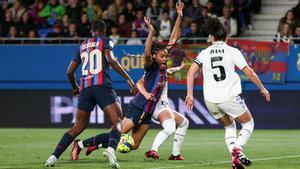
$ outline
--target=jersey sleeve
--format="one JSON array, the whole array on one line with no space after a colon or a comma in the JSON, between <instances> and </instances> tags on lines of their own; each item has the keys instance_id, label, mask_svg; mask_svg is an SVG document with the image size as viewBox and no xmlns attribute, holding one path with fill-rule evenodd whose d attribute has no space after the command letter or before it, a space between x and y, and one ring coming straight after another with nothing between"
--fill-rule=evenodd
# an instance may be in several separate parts
<instances>
[{"instance_id":1,"label":"jersey sleeve","mask_svg":"<svg viewBox=\"0 0 300 169\"><path fill-rule=\"evenodd\" d=\"M111 40L113 39L107 38L105 39L104 40L104 50L108 49L113 50L114 46L114 42Z\"/></svg>"},{"instance_id":2,"label":"jersey sleeve","mask_svg":"<svg viewBox=\"0 0 300 169\"><path fill-rule=\"evenodd\" d=\"M248 65L242 54L239 50L235 50L237 51L234 53L234 64L241 70Z\"/></svg>"},{"instance_id":3,"label":"jersey sleeve","mask_svg":"<svg viewBox=\"0 0 300 169\"><path fill-rule=\"evenodd\" d=\"M205 52L201 51L198 55L194 61L196 63L200 66L198 67L202 67L203 59L202 60L203 56L203 53Z\"/></svg>"},{"instance_id":4,"label":"jersey sleeve","mask_svg":"<svg viewBox=\"0 0 300 169\"><path fill-rule=\"evenodd\" d=\"M82 60L81 62L80 52L79 47L76 51L76 52L72 60L79 64L81 64Z\"/></svg>"}]
</instances>

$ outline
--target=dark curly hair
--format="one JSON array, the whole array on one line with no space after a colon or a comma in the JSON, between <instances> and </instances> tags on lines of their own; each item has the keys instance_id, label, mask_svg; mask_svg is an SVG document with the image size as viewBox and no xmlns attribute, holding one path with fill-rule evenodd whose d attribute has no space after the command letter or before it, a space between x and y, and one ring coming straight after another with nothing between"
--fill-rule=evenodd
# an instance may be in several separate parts
<instances>
[{"instance_id":1,"label":"dark curly hair","mask_svg":"<svg viewBox=\"0 0 300 169\"><path fill-rule=\"evenodd\" d=\"M227 36L227 31L226 29L221 22L217 19L211 19L205 27L209 33L209 34L213 36L216 41L219 40L225 41Z\"/></svg>"}]
</instances>

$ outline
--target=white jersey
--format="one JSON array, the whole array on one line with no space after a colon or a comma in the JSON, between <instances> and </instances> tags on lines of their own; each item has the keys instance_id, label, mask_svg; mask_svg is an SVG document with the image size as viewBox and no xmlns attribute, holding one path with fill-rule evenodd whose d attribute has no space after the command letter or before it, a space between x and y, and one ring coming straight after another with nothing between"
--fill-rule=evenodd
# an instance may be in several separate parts
<instances>
[{"instance_id":1,"label":"white jersey","mask_svg":"<svg viewBox=\"0 0 300 169\"><path fill-rule=\"evenodd\" d=\"M215 103L221 103L226 101L232 97L236 96L241 93L241 81L238 75L235 71L235 66L237 66L240 70L247 66L247 64L243 56L239 50L228 45L224 42L219 41L214 43L209 47L199 53L199 54L194 61L202 67L204 83L203 86L204 99L210 102Z\"/></svg>"}]
</instances>

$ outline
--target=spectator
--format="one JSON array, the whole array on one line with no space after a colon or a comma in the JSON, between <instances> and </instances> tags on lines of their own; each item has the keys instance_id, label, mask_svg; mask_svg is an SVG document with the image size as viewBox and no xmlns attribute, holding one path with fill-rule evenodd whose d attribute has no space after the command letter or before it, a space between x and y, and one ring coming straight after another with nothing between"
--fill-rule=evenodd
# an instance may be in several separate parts
<instances>
[{"instance_id":1,"label":"spectator","mask_svg":"<svg viewBox=\"0 0 300 169\"><path fill-rule=\"evenodd\" d=\"M137 36L140 37L146 37L148 35L148 31L144 22L144 14L142 9L138 9L136 14L136 18L132 24L132 29L136 30L137 32Z\"/></svg>"},{"instance_id":2,"label":"spectator","mask_svg":"<svg viewBox=\"0 0 300 169\"><path fill-rule=\"evenodd\" d=\"M285 16L280 19L277 29L277 32L281 32L282 28L285 23L288 23L290 26L291 31L294 32L295 29L297 25L297 21L296 18L295 18L293 13L292 10L288 10L285 15Z\"/></svg>"},{"instance_id":3,"label":"spectator","mask_svg":"<svg viewBox=\"0 0 300 169\"><path fill-rule=\"evenodd\" d=\"M98 4L95 4L95 0L85 0L87 1L87 5L83 8L83 13L84 11L87 15L90 22L94 20L97 20L102 18L102 14L103 12L101 8Z\"/></svg>"},{"instance_id":4,"label":"spectator","mask_svg":"<svg viewBox=\"0 0 300 169\"><path fill-rule=\"evenodd\" d=\"M222 6L229 8L230 10L231 15L234 11L234 5L233 0L224 0L224 5ZM223 11L222 10L222 12L223 12Z\"/></svg>"},{"instance_id":5,"label":"spectator","mask_svg":"<svg viewBox=\"0 0 300 169\"><path fill-rule=\"evenodd\" d=\"M60 4L59 4L58 0L49 0L48 4L40 11L38 15L43 18L47 19L47 23L51 26L55 24L56 22L61 20L63 15L65 14L65 7Z\"/></svg>"},{"instance_id":6,"label":"spectator","mask_svg":"<svg viewBox=\"0 0 300 169\"><path fill-rule=\"evenodd\" d=\"M201 15L201 11L202 7L199 2L199 0L192 0L192 4L186 8L186 12L185 12L187 15L188 16L193 20L198 20Z\"/></svg>"},{"instance_id":7,"label":"spectator","mask_svg":"<svg viewBox=\"0 0 300 169\"><path fill-rule=\"evenodd\" d=\"M115 25L113 25L110 30L111 34L110 33L109 38L111 38L115 45L119 43L118 40L119 42L120 35L118 33L118 27Z\"/></svg>"},{"instance_id":8,"label":"spectator","mask_svg":"<svg viewBox=\"0 0 300 169\"><path fill-rule=\"evenodd\" d=\"M231 17L231 12L229 7L225 6L224 6L222 11L223 15L222 17L219 17L220 22L222 23L227 30L227 33L229 37L232 37L237 35L237 23L235 19Z\"/></svg>"},{"instance_id":9,"label":"spectator","mask_svg":"<svg viewBox=\"0 0 300 169\"><path fill-rule=\"evenodd\" d=\"M169 13L168 11L164 11L162 17L162 19L157 22L157 26L159 30L159 36L164 39L166 39L170 36L172 28L172 24L173 25L171 22L171 21L169 17Z\"/></svg>"},{"instance_id":10,"label":"spectator","mask_svg":"<svg viewBox=\"0 0 300 169\"><path fill-rule=\"evenodd\" d=\"M293 37L294 38L296 39L293 39L294 44L300 44L300 25L298 25L295 29Z\"/></svg>"},{"instance_id":11,"label":"spectator","mask_svg":"<svg viewBox=\"0 0 300 169\"><path fill-rule=\"evenodd\" d=\"M219 14L219 12L212 1L209 0L206 5L206 6L208 10L208 16L215 18L217 18Z\"/></svg>"},{"instance_id":12,"label":"spectator","mask_svg":"<svg viewBox=\"0 0 300 169\"><path fill-rule=\"evenodd\" d=\"M147 8L146 12L146 16L152 20L157 21L160 17L162 13L162 9L159 4L158 1L159 0L151 0L151 4L150 7Z\"/></svg>"},{"instance_id":13,"label":"spectator","mask_svg":"<svg viewBox=\"0 0 300 169\"><path fill-rule=\"evenodd\" d=\"M43 25L38 27L46 27L46 19L44 19L38 15L41 10L45 7L45 0L38 0L36 4L28 11L28 13L34 24L39 25Z\"/></svg>"},{"instance_id":14,"label":"spectator","mask_svg":"<svg viewBox=\"0 0 300 169\"><path fill-rule=\"evenodd\" d=\"M194 22L191 22L190 28L190 32L187 34L188 40L185 40L184 43L195 44L197 43L206 42L206 40L194 39L196 38L203 37L200 35L198 23L196 21L192 21Z\"/></svg>"},{"instance_id":15,"label":"spectator","mask_svg":"<svg viewBox=\"0 0 300 169\"><path fill-rule=\"evenodd\" d=\"M251 29L252 29L251 19L250 14L250 8L251 0L235 0L236 10L238 11L236 11L238 15L238 29L239 33L243 32L246 28Z\"/></svg>"},{"instance_id":16,"label":"spectator","mask_svg":"<svg viewBox=\"0 0 300 169\"><path fill-rule=\"evenodd\" d=\"M69 29L70 22L69 17L70 16L66 14L64 15L63 15L61 24L61 28L60 28L63 34L67 34Z\"/></svg>"},{"instance_id":17,"label":"spectator","mask_svg":"<svg viewBox=\"0 0 300 169\"><path fill-rule=\"evenodd\" d=\"M35 28L35 25L34 25L29 17L29 14L26 12L24 12L22 16L21 22L18 24L18 28L20 36L22 37L26 37L28 35L29 31Z\"/></svg>"},{"instance_id":18,"label":"spectator","mask_svg":"<svg viewBox=\"0 0 300 169\"><path fill-rule=\"evenodd\" d=\"M22 1L20 0L14 0L13 3L13 5L11 9L14 22L20 22L22 15L26 10L22 5Z\"/></svg>"},{"instance_id":19,"label":"spectator","mask_svg":"<svg viewBox=\"0 0 300 169\"><path fill-rule=\"evenodd\" d=\"M288 23L284 23L282 28L281 32L278 32L275 36L275 37L274 41L279 42L283 42L290 43L291 41L291 32L290 25Z\"/></svg>"},{"instance_id":20,"label":"spectator","mask_svg":"<svg viewBox=\"0 0 300 169\"><path fill-rule=\"evenodd\" d=\"M130 37L131 31L131 23L129 22L127 22L126 17L127 16L123 13L121 13L118 18L118 32L121 37Z\"/></svg>"},{"instance_id":21,"label":"spectator","mask_svg":"<svg viewBox=\"0 0 300 169\"><path fill-rule=\"evenodd\" d=\"M69 4L66 8L66 13L69 17L69 21L72 23L78 23L80 19L81 9L82 8L78 5L78 1L76 0L69 0Z\"/></svg>"},{"instance_id":22,"label":"spectator","mask_svg":"<svg viewBox=\"0 0 300 169\"><path fill-rule=\"evenodd\" d=\"M61 32L60 25L56 23L55 25L54 23L53 32L49 33L48 32L47 38L58 38L63 37L63 33ZM51 39L47 42L50 43L58 43L61 41L58 39Z\"/></svg>"},{"instance_id":23,"label":"spectator","mask_svg":"<svg viewBox=\"0 0 300 169\"><path fill-rule=\"evenodd\" d=\"M78 38L77 27L75 23L71 23L69 26L68 32L65 34L64 33L64 37L71 38L74 40L70 40L72 39L65 41L65 43L74 43L78 42Z\"/></svg>"},{"instance_id":24,"label":"spectator","mask_svg":"<svg viewBox=\"0 0 300 169\"><path fill-rule=\"evenodd\" d=\"M131 38L125 43L128 45L142 45L143 44L140 38L137 38L137 34L136 30L132 30L131 33Z\"/></svg>"},{"instance_id":25,"label":"spectator","mask_svg":"<svg viewBox=\"0 0 300 169\"><path fill-rule=\"evenodd\" d=\"M208 37L209 33L206 27L206 25L208 25L211 21L213 18L208 16L208 9L205 5L203 8L202 6L201 13L201 17L198 23L199 27L199 33L200 37ZM203 41L202 41L203 43L205 42Z\"/></svg>"},{"instance_id":26,"label":"spectator","mask_svg":"<svg viewBox=\"0 0 300 169\"><path fill-rule=\"evenodd\" d=\"M1 0L0 13L0 24L2 24L5 19L5 14L6 10L10 9L9 8L9 5L8 0Z\"/></svg>"},{"instance_id":27,"label":"spectator","mask_svg":"<svg viewBox=\"0 0 300 169\"><path fill-rule=\"evenodd\" d=\"M80 36L83 37L89 37L90 35L90 23L88 19L88 17L86 13L83 13L81 17L81 21L79 25L78 23L78 31Z\"/></svg>"},{"instance_id":28,"label":"spectator","mask_svg":"<svg viewBox=\"0 0 300 169\"><path fill-rule=\"evenodd\" d=\"M32 29L32 30L29 31L27 36L29 39L29 40L25 42L28 44L36 44L40 43L40 40L35 39L38 38L38 35L36 31Z\"/></svg>"},{"instance_id":29,"label":"spectator","mask_svg":"<svg viewBox=\"0 0 300 169\"><path fill-rule=\"evenodd\" d=\"M164 11L168 11L169 13L169 17L172 22L175 21L177 13L176 15L176 11L175 4L174 0L168 0L166 7L165 6Z\"/></svg>"},{"instance_id":30,"label":"spectator","mask_svg":"<svg viewBox=\"0 0 300 169\"><path fill-rule=\"evenodd\" d=\"M297 5L296 6L292 8L293 13L299 23L300 21L300 0L299 0Z\"/></svg>"},{"instance_id":31,"label":"spectator","mask_svg":"<svg viewBox=\"0 0 300 169\"><path fill-rule=\"evenodd\" d=\"M110 34L110 30L112 26L116 24L114 21L109 18L109 15L107 10L105 11L104 11L102 15L102 19L106 24L106 32L107 30L106 34L109 35Z\"/></svg>"},{"instance_id":32,"label":"spectator","mask_svg":"<svg viewBox=\"0 0 300 169\"><path fill-rule=\"evenodd\" d=\"M10 10L6 10L5 15L5 19L2 25L2 36L6 36L9 32L10 27L15 25L15 23L13 21L12 15L12 11Z\"/></svg>"},{"instance_id":33,"label":"spectator","mask_svg":"<svg viewBox=\"0 0 300 169\"><path fill-rule=\"evenodd\" d=\"M112 4L113 1L111 0L96 0L96 4L100 6L101 6L101 7L103 11L108 9L108 6Z\"/></svg>"},{"instance_id":34,"label":"spectator","mask_svg":"<svg viewBox=\"0 0 300 169\"><path fill-rule=\"evenodd\" d=\"M14 25L10 27L9 30L9 31L6 37L10 38L10 40L6 41L6 43L11 44L16 44L20 43L20 41L15 39L16 38L19 36L18 33L16 26L14 26Z\"/></svg>"},{"instance_id":35,"label":"spectator","mask_svg":"<svg viewBox=\"0 0 300 169\"><path fill-rule=\"evenodd\" d=\"M126 3L126 7L124 12L128 21L131 22L135 19L136 14L136 10L134 6L133 2L129 1Z\"/></svg>"},{"instance_id":36,"label":"spectator","mask_svg":"<svg viewBox=\"0 0 300 169\"><path fill-rule=\"evenodd\" d=\"M119 14L124 12L125 10L125 4L123 0L115 0L113 4L109 5L108 10L108 12L109 18L115 22L117 22L117 18Z\"/></svg>"}]
</instances>

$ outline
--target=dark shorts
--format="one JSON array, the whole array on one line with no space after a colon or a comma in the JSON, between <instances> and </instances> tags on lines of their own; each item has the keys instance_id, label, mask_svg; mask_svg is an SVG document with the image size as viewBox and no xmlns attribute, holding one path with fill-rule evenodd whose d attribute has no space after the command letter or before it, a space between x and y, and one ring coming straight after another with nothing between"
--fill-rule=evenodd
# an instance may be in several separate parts
<instances>
[{"instance_id":1,"label":"dark shorts","mask_svg":"<svg viewBox=\"0 0 300 169\"><path fill-rule=\"evenodd\" d=\"M125 117L132 120L135 126L142 124L151 124L151 117L153 116L146 113L142 110L132 104L129 104L127 107L127 109Z\"/></svg>"},{"instance_id":2,"label":"dark shorts","mask_svg":"<svg viewBox=\"0 0 300 169\"><path fill-rule=\"evenodd\" d=\"M98 85L96 85L84 89L80 91L78 98L78 103L77 107L82 110L87 112L91 112L94 108L96 104L102 109L106 107L106 106L116 102L119 102L115 91L113 88L106 87Z\"/></svg>"}]
</instances>

